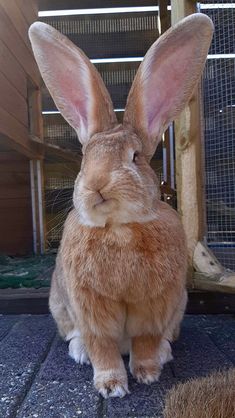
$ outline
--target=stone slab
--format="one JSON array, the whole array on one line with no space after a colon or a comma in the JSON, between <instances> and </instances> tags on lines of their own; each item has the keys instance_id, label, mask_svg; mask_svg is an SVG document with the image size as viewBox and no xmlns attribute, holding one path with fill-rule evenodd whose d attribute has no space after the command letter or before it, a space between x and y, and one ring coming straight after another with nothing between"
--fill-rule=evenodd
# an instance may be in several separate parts
<instances>
[{"instance_id":1,"label":"stone slab","mask_svg":"<svg viewBox=\"0 0 235 418\"><path fill-rule=\"evenodd\" d=\"M69 357L67 344L57 335L52 345L51 349L36 378L20 411L16 418L32 418L36 417L43 418L74 418L80 416L90 418L99 416L99 412L102 407L103 401L96 391L93 386L93 374L92 367L88 365L78 365Z\"/></svg>"},{"instance_id":2,"label":"stone slab","mask_svg":"<svg viewBox=\"0 0 235 418\"><path fill-rule=\"evenodd\" d=\"M45 357L50 346L51 342L54 337L55 329L54 325L50 316L33 316L23 316L0 343L0 416L6 418L15 416L18 407L24 398L36 373Z\"/></svg>"},{"instance_id":3,"label":"stone slab","mask_svg":"<svg viewBox=\"0 0 235 418\"><path fill-rule=\"evenodd\" d=\"M55 325L51 317L47 315L22 315L20 316L0 316L0 417L7 418L70 418L82 417L93 418L125 418L130 417L147 418L156 417L161 418L166 392L174 385L189 378L206 375L219 369L233 367L235 363L235 318L230 315L189 315L185 317L180 338L173 346L174 361L165 366L159 382L149 385L139 385L128 372L130 394L122 399L112 399L104 400L98 395L93 386L93 372L91 366L79 366L69 357L67 343L63 342L55 333ZM128 367L128 358L124 358L127 369Z\"/></svg>"}]
</instances>

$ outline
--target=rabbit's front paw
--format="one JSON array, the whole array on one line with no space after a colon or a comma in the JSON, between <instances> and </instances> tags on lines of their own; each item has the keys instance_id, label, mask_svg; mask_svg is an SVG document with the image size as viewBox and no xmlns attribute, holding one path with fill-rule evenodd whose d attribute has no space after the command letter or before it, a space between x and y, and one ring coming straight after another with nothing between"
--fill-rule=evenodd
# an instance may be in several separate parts
<instances>
[{"instance_id":1,"label":"rabbit's front paw","mask_svg":"<svg viewBox=\"0 0 235 418\"><path fill-rule=\"evenodd\" d=\"M84 345L80 337L75 337L71 339L69 343L69 353L70 357L74 359L78 364L90 364L89 358Z\"/></svg>"},{"instance_id":2,"label":"rabbit's front paw","mask_svg":"<svg viewBox=\"0 0 235 418\"><path fill-rule=\"evenodd\" d=\"M107 370L105 371L101 371L97 373L95 373L94 382L95 386L98 391L104 398L113 397L118 397L123 398L126 394L130 393L128 389L128 384L126 375L122 376L120 372L117 370Z\"/></svg>"},{"instance_id":3,"label":"rabbit's front paw","mask_svg":"<svg viewBox=\"0 0 235 418\"><path fill-rule=\"evenodd\" d=\"M161 370L161 366L157 363L150 360L145 360L141 362L137 362L134 364L130 364L130 370L134 378L140 383L149 384L155 381L158 381L160 376Z\"/></svg>"}]
</instances>

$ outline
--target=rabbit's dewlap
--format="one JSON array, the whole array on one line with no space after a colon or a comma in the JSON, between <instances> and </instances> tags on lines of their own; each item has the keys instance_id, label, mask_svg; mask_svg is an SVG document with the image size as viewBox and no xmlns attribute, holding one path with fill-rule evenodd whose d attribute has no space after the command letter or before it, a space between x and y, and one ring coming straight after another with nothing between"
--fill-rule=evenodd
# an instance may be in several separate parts
<instances>
[{"instance_id":1,"label":"rabbit's dewlap","mask_svg":"<svg viewBox=\"0 0 235 418\"><path fill-rule=\"evenodd\" d=\"M44 80L61 114L75 130L83 147L83 161L74 189L74 209L70 212L66 221L53 275L49 302L51 311L62 337L69 341L69 354L80 364L91 361L94 371L94 385L103 396L124 396L128 391L127 375L121 354L130 352L130 371L139 382L148 383L158 380L162 366L172 358L170 342L177 338L187 299L185 285L187 266L187 251L184 233L178 214L166 204L160 201L158 181L149 164L164 131L170 123L186 106L201 75L213 33L212 21L204 15L196 14L188 17L166 32L151 46L138 70L128 97L122 126L118 124L110 96L98 72L83 52L53 28L41 22L34 23L31 27L29 33L35 57Z\"/></svg>"}]
</instances>

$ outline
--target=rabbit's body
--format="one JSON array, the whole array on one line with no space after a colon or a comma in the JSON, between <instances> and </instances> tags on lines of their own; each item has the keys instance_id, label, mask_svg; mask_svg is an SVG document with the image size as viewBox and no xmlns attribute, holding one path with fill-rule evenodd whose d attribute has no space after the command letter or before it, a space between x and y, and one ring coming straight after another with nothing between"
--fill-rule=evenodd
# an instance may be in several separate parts
<instances>
[{"instance_id":1,"label":"rabbit's body","mask_svg":"<svg viewBox=\"0 0 235 418\"><path fill-rule=\"evenodd\" d=\"M165 330L170 319L180 302L185 285L186 271L186 250L184 234L178 216L175 211L163 202L159 202L157 220L141 224L137 223L124 225L109 225L104 228L98 227L89 227L79 224L79 219L75 211L70 212L64 227L64 231L58 256L54 279L59 281L59 285L66 292L65 307L69 304L74 318L77 318L77 326L85 330L99 328L101 333L112 335L117 329L119 339L125 332L130 336L144 332L150 332L154 330L161 333ZM139 311L142 318L146 316L146 324L132 318L132 310ZM65 336L72 329L60 331ZM88 311L83 318L83 307ZM98 315L92 312L93 306ZM111 310L106 307L106 302L110 306ZM117 310L117 317L115 313L115 305ZM51 302L51 310L54 310Z\"/></svg>"},{"instance_id":2,"label":"rabbit's body","mask_svg":"<svg viewBox=\"0 0 235 418\"><path fill-rule=\"evenodd\" d=\"M38 22L31 26L30 35L35 55L42 74L58 108L77 133L82 146L83 158L80 172L75 183L73 199L74 209L67 218L53 276L50 297L50 308L61 335L69 342L69 352L77 362L84 363L90 359L94 370L95 386L103 396L123 396L128 392L127 375L120 352L130 352L130 370L139 382L149 383L158 379L163 364L172 358L169 342L177 336L187 300L185 288L187 265L187 253L184 232L177 213L166 204L160 201L159 182L149 163L165 129L186 105L199 78L205 61L213 30L211 22L206 16L196 15L188 18L166 33L152 45L139 68L128 97L122 125L118 125L110 97L100 76L87 57L67 39L50 26Z\"/></svg>"},{"instance_id":3,"label":"rabbit's body","mask_svg":"<svg viewBox=\"0 0 235 418\"><path fill-rule=\"evenodd\" d=\"M131 369L134 375L139 381L150 382L158 378L162 365L172 358L169 346L165 339L172 341L178 332L178 328L183 315L186 303L185 283L186 273L186 249L184 233L177 213L163 202L158 202L155 220L143 224L137 223L120 225L110 224L104 228L80 225L76 211L70 212L66 222L51 287L50 308L62 336L70 341L70 354L78 362L87 362L88 358L86 344L96 336L107 342L107 351L111 342L116 344L123 353L131 347L131 338L146 335L156 336L159 340L149 372L139 370L140 364L132 360ZM126 389L122 387L118 393L124 393ZM143 344L143 351L147 348Z\"/></svg>"}]
</instances>

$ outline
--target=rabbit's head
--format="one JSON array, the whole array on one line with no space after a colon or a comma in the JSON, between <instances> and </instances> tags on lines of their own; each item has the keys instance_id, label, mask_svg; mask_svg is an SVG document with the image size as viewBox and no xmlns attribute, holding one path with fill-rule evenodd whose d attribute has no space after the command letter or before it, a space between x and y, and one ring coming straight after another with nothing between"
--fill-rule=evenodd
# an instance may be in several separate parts
<instances>
[{"instance_id":1,"label":"rabbit's head","mask_svg":"<svg viewBox=\"0 0 235 418\"><path fill-rule=\"evenodd\" d=\"M150 48L139 68L128 97L122 126L118 124L109 94L98 72L81 50L48 24L37 22L30 27L29 33L35 57L44 80L61 114L75 130L82 145L83 159L80 172L75 183L74 194L74 205L78 213L81 223L91 226L103 226L110 223L146 222L157 217L157 202L159 198L159 188L156 176L149 164L164 131L170 123L183 109L189 100L202 72L213 33L213 25L210 19L204 15L195 14L186 18L159 38Z\"/></svg>"}]
</instances>

